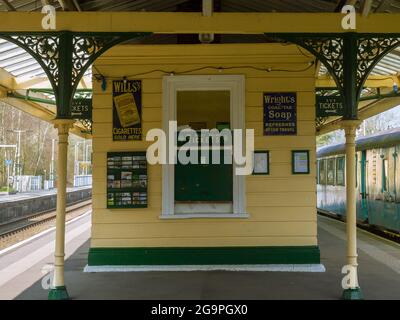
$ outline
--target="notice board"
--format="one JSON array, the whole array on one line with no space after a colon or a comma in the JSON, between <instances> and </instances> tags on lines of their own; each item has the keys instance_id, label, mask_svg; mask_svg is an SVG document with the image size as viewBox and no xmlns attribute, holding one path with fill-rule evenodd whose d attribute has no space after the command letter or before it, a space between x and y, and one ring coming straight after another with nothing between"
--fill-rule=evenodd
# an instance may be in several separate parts
<instances>
[{"instance_id":1,"label":"notice board","mask_svg":"<svg viewBox=\"0 0 400 320\"><path fill-rule=\"evenodd\" d=\"M148 180L147 167L146 152L111 152L107 154L107 208L146 208L148 205Z\"/></svg>"}]
</instances>

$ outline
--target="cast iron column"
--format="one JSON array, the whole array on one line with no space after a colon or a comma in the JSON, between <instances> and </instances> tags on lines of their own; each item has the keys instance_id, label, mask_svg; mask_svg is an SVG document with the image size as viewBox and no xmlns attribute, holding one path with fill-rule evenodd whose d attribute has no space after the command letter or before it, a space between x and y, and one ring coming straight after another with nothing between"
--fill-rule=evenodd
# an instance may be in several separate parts
<instances>
[{"instance_id":1,"label":"cast iron column","mask_svg":"<svg viewBox=\"0 0 400 320\"><path fill-rule=\"evenodd\" d=\"M359 288L357 270L358 265L357 260L357 236L356 205L357 201L356 186L356 146L355 141L356 131L360 123L358 120L358 101L357 78L357 54L358 50L357 43L357 37L354 33L349 33L344 35L343 50L343 70L344 74L343 89L343 93L345 108L345 113L343 119L343 127L346 137L346 219L347 241L347 271L351 273L348 275L349 283L347 287L343 288L343 299L348 300L357 300L362 299L361 289Z\"/></svg>"}]
</instances>

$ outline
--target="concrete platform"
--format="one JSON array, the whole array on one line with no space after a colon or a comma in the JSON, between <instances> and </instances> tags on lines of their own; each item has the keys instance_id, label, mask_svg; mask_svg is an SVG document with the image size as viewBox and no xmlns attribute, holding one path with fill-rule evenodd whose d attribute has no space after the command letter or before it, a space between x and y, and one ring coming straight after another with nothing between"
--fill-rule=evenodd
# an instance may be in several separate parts
<instances>
[{"instance_id":1,"label":"concrete platform","mask_svg":"<svg viewBox=\"0 0 400 320\"><path fill-rule=\"evenodd\" d=\"M50 190L40 190L36 191L19 193L12 195L8 195L8 193L4 193L0 195L0 203L21 201L34 198L54 195L57 193L57 189L52 189ZM67 193L71 193L72 192L82 190L89 189L92 187L88 186L84 186L86 187L81 187L67 188Z\"/></svg>"},{"instance_id":2,"label":"concrete platform","mask_svg":"<svg viewBox=\"0 0 400 320\"><path fill-rule=\"evenodd\" d=\"M25 218L37 213L55 210L57 201L57 189L46 191L39 191L27 193L23 193L1 197L0 198L0 225L2 225ZM90 185L89 187L69 188L67 190L66 200L68 205L76 203L81 201L90 199L92 195L92 189Z\"/></svg>"},{"instance_id":3,"label":"concrete platform","mask_svg":"<svg viewBox=\"0 0 400 320\"><path fill-rule=\"evenodd\" d=\"M89 229L68 242L69 254L78 248L68 259L66 265L66 281L68 290L72 299L228 299L340 299L342 291L341 284L341 269L345 262L345 224L323 217L319 217L318 228L322 262L326 268L326 273L262 272L229 272L221 271L199 272L141 272L119 273L82 273L85 266L89 243L88 239ZM400 246L360 230L358 234L359 242L359 280L365 299L400 299ZM35 275L40 278L38 271L45 263L52 263L53 258L49 256L0 287L0 298L5 298L5 290L10 298L13 294L18 299L47 299L47 291L42 289L40 280L27 286L22 291L23 283ZM0 257L0 269L5 266L1 264L3 257ZM77 226L82 226L82 222L77 221ZM73 231L71 224L68 228Z\"/></svg>"}]
</instances>

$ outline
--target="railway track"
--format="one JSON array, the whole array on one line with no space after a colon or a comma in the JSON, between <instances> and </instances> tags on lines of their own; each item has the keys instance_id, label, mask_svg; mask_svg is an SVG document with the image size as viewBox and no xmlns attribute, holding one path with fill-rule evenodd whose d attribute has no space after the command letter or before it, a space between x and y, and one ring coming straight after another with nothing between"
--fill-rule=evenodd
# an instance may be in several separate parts
<instances>
[{"instance_id":1,"label":"railway track","mask_svg":"<svg viewBox=\"0 0 400 320\"><path fill-rule=\"evenodd\" d=\"M372 226L368 224L357 221L357 227L361 229L386 239L400 244L400 234L396 232L389 230L379 228L375 226ZM331 212L323 210L318 209L318 214L322 216L337 220L342 222L345 223L346 221L343 217Z\"/></svg>"},{"instance_id":2,"label":"railway track","mask_svg":"<svg viewBox=\"0 0 400 320\"><path fill-rule=\"evenodd\" d=\"M6 239L22 232L51 222L56 219L56 210L49 210L38 213L33 214L29 216L7 223L0 225L0 240ZM77 202L70 205L66 208L67 215L85 207L89 207L92 201L92 199L88 200Z\"/></svg>"}]
</instances>

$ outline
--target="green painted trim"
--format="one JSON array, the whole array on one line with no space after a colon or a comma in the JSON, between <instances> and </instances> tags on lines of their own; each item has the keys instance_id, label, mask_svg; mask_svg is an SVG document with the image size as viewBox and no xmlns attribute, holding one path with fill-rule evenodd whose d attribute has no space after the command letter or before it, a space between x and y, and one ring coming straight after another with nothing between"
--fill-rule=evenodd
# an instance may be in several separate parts
<instances>
[{"instance_id":1,"label":"green painted trim","mask_svg":"<svg viewBox=\"0 0 400 320\"><path fill-rule=\"evenodd\" d=\"M363 296L361 289L359 287L357 288L351 289L347 289L343 291L342 298L344 300L362 300L364 299Z\"/></svg>"},{"instance_id":2,"label":"green painted trim","mask_svg":"<svg viewBox=\"0 0 400 320\"><path fill-rule=\"evenodd\" d=\"M183 248L90 248L89 253L88 262L88 266L116 265L232 265L255 264L320 264L320 251L318 246L299 246L297 247L213 247L207 248L203 247Z\"/></svg>"},{"instance_id":3,"label":"green painted trim","mask_svg":"<svg viewBox=\"0 0 400 320\"><path fill-rule=\"evenodd\" d=\"M50 290L48 296L48 300L70 300L66 287L64 286L60 287L57 287L53 289Z\"/></svg>"}]
</instances>

